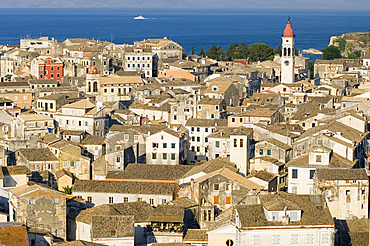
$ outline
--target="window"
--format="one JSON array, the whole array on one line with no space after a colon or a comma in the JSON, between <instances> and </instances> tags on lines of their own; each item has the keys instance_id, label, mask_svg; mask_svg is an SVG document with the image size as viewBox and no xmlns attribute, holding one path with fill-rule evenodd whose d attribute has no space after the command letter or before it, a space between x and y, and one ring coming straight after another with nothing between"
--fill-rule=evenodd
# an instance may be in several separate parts
<instances>
[{"instance_id":1,"label":"window","mask_svg":"<svg viewBox=\"0 0 370 246\"><path fill-rule=\"evenodd\" d=\"M47 169L50 170L52 169L52 164L47 164Z\"/></svg>"},{"instance_id":2,"label":"window","mask_svg":"<svg viewBox=\"0 0 370 246\"><path fill-rule=\"evenodd\" d=\"M226 241L226 246L233 246L234 244L233 240L229 239Z\"/></svg>"},{"instance_id":3,"label":"window","mask_svg":"<svg viewBox=\"0 0 370 246\"><path fill-rule=\"evenodd\" d=\"M113 203L113 197L109 197L109 203Z\"/></svg>"},{"instance_id":4,"label":"window","mask_svg":"<svg viewBox=\"0 0 370 246\"><path fill-rule=\"evenodd\" d=\"M154 206L154 199L149 199L149 202L151 206Z\"/></svg>"},{"instance_id":5,"label":"window","mask_svg":"<svg viewBox=\"0 0 370 246\"><path fill-rule=\"evenodd\" d=\"M54 203L55 204L59 204L59 198L55 198L53 199Z\"/></svg>"},{"instance_id":6,"label":"window","mask_svg":"<svg viewBox=\"0 0 370 246\"><path fill-rule=\"evenodd\" d=\"M259 155L262 156L263 156L263 149L260 149L259 151Z\"/></svg>"},{"instance_id":7,"label":"window","mask_svg":"<svg viewBox=\"0 0 370 246\"><path fill-rule=\"evenodd\" d=\"M272 212L272 220L274 221L278 221L279 219L279 212Z\"/></svg>"},{"instance_id":8,"label":"window","mask_svg":"<svg viewBox=\"0 0 370 246\"><path fill-rule=\"evenodd\" d=\"M76 166L74 165L74 161L70 161L70 167L74 168L72 167Z\"/></svg>"},{"instance_id":9,"label":"window","mask_svg":"<svg viewBox=\"0 0 370 246\"><path fill-rule=\"evenodd\" d=\"M232 122L235 122L235 118L232 118Z\"/></svg>"},{"instance_id":10,"label":"window","mask_svg":"<svg viewBox=\"0 0 370 246\"><path fill-rule=\"evenodd\" d=\"M272 242L273 240L273 245L280 245L280 235L273 235L273 239Z\"/></svg>"},{"instance_id":11,"label":"window","mask_svg":"<svg viewBox=\"0 0 370 246\"><path fill-rule=\"evenodd\" d=\"M227 191L231 191L231 184L225 184L225 190Z\"/></svg>"},{"instance_id":12,"label":"window","mask_svg":"<svg viewBox=\"0 0 370 246\"><path fill-rule=\"evenodd\" d=\"M208 142L208 138L206 136L205 138L205 142L207 143Z\"/></svg>"},{"instance_id":13,"label":"window","mask_svg":"<svg viewBox=\"0 0 370 246\"><path fill-rule=\"evenodd\" d=\"M152 143L152 148L158 148L158 143Z\"/></svg>"},{"instance_id":14,"label":"window","mask_svg":"<svg viewBox=\"0 0 370 246\"><path fill-rule=\"evenodd\" d=\"M289 214L291 220L293 221L297 221L298 220L297 216L297 212L290 212L290 216Z\"/></svg>"},{"instance_id":15,"label":"window","mask_svg":"<svg viewBox=\"0 0 370 246\"><path fill-rule=\"evenodd\" d=\"M232 146L237 147L237 139L234 139L233 142L234 145Z\"/></svg>"},{"instance_id":16,"label":"window","mask_svg":"<svg viewBox=\"0 0 370 246\"><path fill-rule=\"evenodd\" d=\"M177 120L177 115L175 115L173 116L174 120Z\"/></svg>"},{"instance_id":17,"label":"window","mask_svg":"<svg viewBox=\"0 0 370 246\"><path fill-rule=\"evenodd\" d=\"M200 128L198 126L197 128L197 132L200 132Z\"/></svg>"},{"instance_id":18,"label":"window","mask_svg":"<svg viewBox=\"0 0 370 246\"><path fill-rule=\"evenodd\" d=\"M162 199L162 204L165 204L166 203L166 199Z\"/></svg>"},{"instance_id":19,"label":"window","mask_svg":"<svg viewBox=\"0 0 370 246\"><path fill-rule=\"evenodd\" d=\"M243 146L243 139L240 139L240 146L238 146L242 148Z\"/></svg>"},{"instance_id":20,"label":"window","mask_svg":"<svg viewBox=\"0 0 370 246\"><path fill-rule=\"evenodd\" d=\"M152 153L152 159L157 159L157 154L156 153Z\"/></svg>"},{"instance_id":21,"label":"window","mask_svg":"<svg viewBox=\"0 0 370 246\"><path fill-rule=\"evenodd\" d=\"M298 234L292 234L291 237L291 244L298 244Z\"/></svg>"},{"instance_id":22,"label":"window","mask_svg":"<svg viewBox=\"0 0 370 246\"><path fill-rule=\"evenodd\" d=\"M298 170L296 169L292 169L292 177L293 179L297 179L298 177Z\"/></svg>"},{"instance_id":23,"label":"window","mask_svg":"<svg viewBox=\"0 0 370 246\"><path fill-rule=\"evenodd\" d=\"M29 199L29 205L34 205L34 199Z\"/></svg>"},{"instance_id":24,"label":"window","mask_svg":"<svg viewBox=\"0 0 370 246\"><path fill-rule=\"evenodd\" d=\"M193 135L191 138L191 141L195 142L195 137Z\"/></svg>"},{"instance_id":25,"label":"window","mask_svg":"<svg viewBox=\"0 0 370 246\"><path fill-rule=\"evenodd\" d=\"M322 156L320 155L316 155L316 162L322 162Z\"/></svg>"},{"instance_id":26,"label":"window","mask_svg":"<svg viewBox=\"0 0 370 246\"><path fill-rule=\"evenodd\" d=\"M163 158L161 159L166 160L167 160L167 153L163 153Z\"/></svg>"},{"instance_id":27,"label":"window","mask_svg":"<svg viewBox=\"0 0 370 246\"><path fill-rule=\"evenodd\" d=\"M167 143L163 143L163 148L167 148Z\"/></svg>"},{"instance_id":28,"label":"window","mask_svg":"<svg viewBox=\"0 0 370 246\"><path fill-rule=\"evenodd\" d=\"M87 201L88 203L92 203L92 197L91 196L87 196Z\"/></svg>"},{"instance_id":29,"label":"window","mask_svg":"<svg viewBox=\"0 0 370 246\"><path fill-rule=\"evenodd\" d=\"M205 128L205 132L208 132L208 128Z\"/></svg>"},{"instance_id":30,"label":"window","mask_svg":"<svg viewBox=\"0 0 370 246\"><path fill-rule=\"evenodd\" d=\"M128 197L124 197L123 200L124 203L128 203Z\"/></svg>"},{"instance_id":31,"label":"window","mask_svg":"<svg viewBox=\"0 0 370 246\"><path fill-rule=\"evenodd\" d=\"M176 158L176 154L173 154L172 152L171 156L171 160L175 160Z\"/></svg>"},{"instance_id":32,"label":"window","mask_svg":"<svg viewBox=\"0 0 370 246\"><path fill-rule=\"evenodd\" d=\"M313 244L314 242L314 235L312 234L307 234L306 243L307 244Z\"/></svg>"},{"instance_id":33,"label":"window","mask_svg":"<svg viewBox=\"0 0 370 246\"><path fill-rule=\"evenodd\" d=\"M41 169L40 164L36 164L35 167L36 170L39 171Z\"/></svg>"},{"instance_id":34,"label":"window","mask_svg":"<svg viewBox=\"0 0 370 246\"><path fill-rule=\"evenodd\" d=\"M310 170L310 179L313 179L315 172L315 170Z\"/></svg>"},{"instance_id":35,"label":"window","mask_svg":"<svg viewBox=\"0 0 370 246\"><path fill-rule=\"evenodd\" d=\"M321 237L321 243L325 244L329 243L329 234L325 233L323 233Z\"/></svg>"},{"instance_id":36,"label":"window","mask_svg":"<svg viewBox=\"0 0 370 246\"><path fill-rule=\"evenodd\" d=\"M253 245L260 245L260 235L253 235Z\"/></svg>"},{"instance_id":37,"label":"window","mask_svg":"<svg viewBox=\"0 0 370 246\"><path fill-rule=\"evenodd\" d=\"M142 197L138 197L138 201L142 201L144 199Z\"/></svg>"},{"instance_id":38,"label":"window","mask_svg":"<svg viewBox=\"0 0 370 246\"><path fill-rule=\"evenodd\" d=\"M197 137L197 142L200 142L200 137Z\"/></svg>"},{"instance_id":39,"label":"window","mask_svg":"<svg viewBox=\"0 0 370 246\"><path fill-rule=\"evenodd\" d=\"M292 186L292 193L297 194L297 186Z\"/></svg>"},{"instance_id":40,"label":"window","mask_svg":"<svg viewBox=\"0 0 370 246\"><path fill-rule=\"evenodd\" d=\"M171 148L174 149L176 148L176 144L175 143L171 143Z\"/></svg>"},{"instance_id":41,"label":"window","mask_svg":"<svg viewBox=\"0 0 370 246\"><path fill-rule=\"evenodd\" d=\"M211 119L214 119L215 117L215 115L213 114L211 114Z\"/></svg>"},{"instance_id":42,"label":"window","mask_svg":"<svg viewBox=\"0 0 370 246\"><path fill-rule=\"evenodd\" d=\"M226 204L231 204L231 197L226 197Z\"/></svg>"},{"instance_id":43,"label":"window","mask_svg":"<svg viewBox=\"0 0 370 246\"><path fill-rule=\"evenodd\" d=\"M11 179L8 177L6 177L5 182L6 184L10 184L11 183Z\"/></svg>"},{"instance_id":44,"label":"window","mask_svg":"<svg viewBox=\"0 0 370 246\"><path fill-rule=\"evenodd\" d=\"M214 199L214 204L219 204L219 197L215 196Z\"/></svg>"},{"instance_id":45,"label":"window","mask_svg":"<svg viewBox=\"0 0 370 246\"><path fill-rule=\"evenodd\" d=\"M267 155L270 156L271 154L271 149L267 149Z\"/></svg>"},{"instance_id":46,"label":"window","mask_svg":"<svg viewBox=\"0 0 370 246\"><path fill-rule=\"evenodd\" d=\"M305 127L306 126L305 122L302 122L302 127Z\"/></svg>"},{"instance_id":47,"label":"window","mask_svg":"<svg viewBox=\"0 0 370 246\"><path fill-rule=\"evenodd\" d=\"M219 184L214 184L213 186L213 190L218 191L219 189Z\"/></svg>"},{"instance_id":48,"label":"window","mask_svg":"<svg viewBox=\"0 0 370 246\"><path fill-rule=\"evenodd\" d=\"M220 147L220 142L218 141L215 142L215 147L218 148Z\"/></svg>"},{"instance_id":49,"label":"window","mask_svg":"<svg viewBox=\"0 0 370 246\"><path fill-rule=\"evenodd\" d=\"M64 168L68 167L68 161L63 161L63 167L66 167Z\"/></svg>"}]
</instances>

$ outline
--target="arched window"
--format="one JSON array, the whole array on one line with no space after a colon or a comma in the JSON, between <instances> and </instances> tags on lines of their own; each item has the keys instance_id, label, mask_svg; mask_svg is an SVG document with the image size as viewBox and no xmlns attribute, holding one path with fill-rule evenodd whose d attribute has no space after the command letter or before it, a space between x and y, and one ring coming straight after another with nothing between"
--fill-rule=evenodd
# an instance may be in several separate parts
<instances>
[{"instance_id":1,"label":"arched window","mask_svg":"<svg viewBox=\"0 0 370 246\"><path fill-rule=\"evenodd\" d=\"M207 221L207 211L204 210L204 221Z\"/></svg>"},{"instance_id":2,"label":"arched window","mask_svg":"<svg viewBox=\"0 0 370 246\"><path fill-rule=\"evenodd\" d=\"M226 242L226 246L233 246L233 244L234 244L232 239L228 239Z\"/></svg>"},{"instance_id":3,"label":"arched window","mask_svg":"<svg viewBox=\"0 0 370 246\"><path fill-rule=\"evenodd\" d=\"M288 56L291 56L291 48L288 48Z\"/></svg>"},{"instance_id":4,"label":"arched window","mask_svg":"<svg viewBox=\"0 0 370 246\"><path fill-rule=\"evenodd\" d=\"M88 82L88 92L91 92L91 82Z\"/></svg>"},{"instance_id":5,"label":"arched window","mask_svg":"<svg viewBox=\"0 0 370 246\"><path fill-rule=\"evenodd\" d=\"M287 54L287 50L288 49L284 48L284 56L288 55Z\"/></svg>"},{"instance_id":6,"label":"arched window","mask_svg":"<svg viewBox=\"0 0 370 246\"><path fill-rule=\"evenodd\" d=\"M240 139L240 147L243 147L243 139Z\"/></svg>"},{"instance_id":7,"label":"arched window","mask_svg":"<svg viewBox=\"0 0 370 246\"><path fill-rule=\"evenodd\" d=\"M208 210L208 221L211 221L211 210Z\"/></svg>"},{"instance_id":8,"label":"arched window","mask_svg":"<svg viewBox=\"0 0 370 246\"><path fill-rule=\"evenodd\" d=\"M93 84L93 92L98 92L97 84L96 80Z\"/></svg>"},{"instance_id":9,"label":"arched window","mask_svg":"<svg viewBox=\"0 0 370 246\"><path fill-rule=\"evenodd\" d=\"M237 139L234 139L234 147L237 147Z\"/></svg>"}]
</instances>

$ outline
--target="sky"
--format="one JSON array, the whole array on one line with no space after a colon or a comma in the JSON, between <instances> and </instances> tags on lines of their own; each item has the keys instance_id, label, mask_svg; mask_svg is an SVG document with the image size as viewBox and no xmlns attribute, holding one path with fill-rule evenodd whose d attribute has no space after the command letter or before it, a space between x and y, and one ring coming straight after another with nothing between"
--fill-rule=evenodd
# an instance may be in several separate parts
<instances>
[{"instance_id":1,"label":"sky","mask_svg":"<svg viewBox=\"0 0 370 246\"><path fill-rule=\"evenodd\" d=\"M370 0L285 0L222 0L154 0L85 0L1 0L1 8L144 8L168 8L191 9L196 8L205 9L209 8L214 9L282 9L313 10L370 10Z\"/></svg>"}]
</instances>

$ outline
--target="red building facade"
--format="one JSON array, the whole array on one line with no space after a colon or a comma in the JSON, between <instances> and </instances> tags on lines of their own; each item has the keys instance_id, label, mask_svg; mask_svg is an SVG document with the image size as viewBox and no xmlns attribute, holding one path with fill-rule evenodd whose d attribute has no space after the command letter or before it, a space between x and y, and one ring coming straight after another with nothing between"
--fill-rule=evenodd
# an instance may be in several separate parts
<instances>
[{"instance_id":1,"label":"red building facade","mask_svg":"<svg viewBox=\"0 0 370 246\"><path fill-rule=\"evenodd\" d=\"M63 62L60 61L51 57L48 57L39 62L38 74L38 78L41 79L55 79L60 82L64 74L63 67Z\"/></svg>"}]
</instances>

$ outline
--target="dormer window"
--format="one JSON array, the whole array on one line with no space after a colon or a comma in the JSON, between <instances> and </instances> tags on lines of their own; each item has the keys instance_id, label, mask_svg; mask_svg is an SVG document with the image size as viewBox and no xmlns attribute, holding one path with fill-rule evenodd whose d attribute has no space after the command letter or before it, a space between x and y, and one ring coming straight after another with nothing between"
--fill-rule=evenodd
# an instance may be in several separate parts
<instances>
[{"instance_id":1,"label":"dormer window","mask_svg":"<svg viewBox=\"0 0 370 246\"><path fill-rule=\"evenodd\" d=\"M253 98L252 101L254 102L258 102L258 99L257 98Z\"/></svg>"},{"instance_id":2,"label":"dormer window","mask_svg":"<svg viewBox=\"0 0 370 246\"><path fill-rule=\"evenodd\" d=\"M219 87L215 86L213 86L212 89L214 91L218 91L219 89Z\"/></svg>"}]
</instances>

